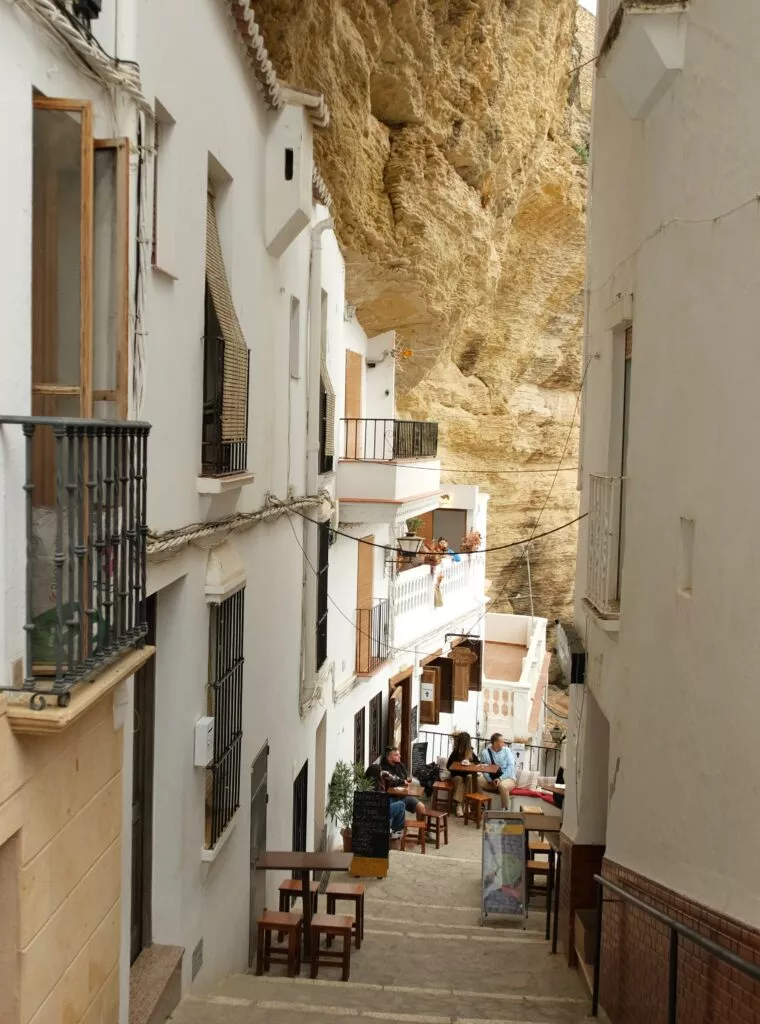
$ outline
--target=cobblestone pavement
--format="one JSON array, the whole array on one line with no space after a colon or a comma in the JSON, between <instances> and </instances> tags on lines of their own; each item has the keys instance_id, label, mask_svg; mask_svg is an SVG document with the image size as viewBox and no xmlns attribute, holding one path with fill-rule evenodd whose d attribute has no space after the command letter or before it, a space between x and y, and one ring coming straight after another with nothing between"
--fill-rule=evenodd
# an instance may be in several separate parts
<instances>
[{"instance_id":1,"label":"cobblestone pavement","mask_svg":"<svg viewBox=\"0 0 760 1024\"><path fill-rule=\"evenodd\" d=\"M539 909L531 913L526 930L508 923L480 925L480 832L452 819L450 844L438 851L430 847L424 857L418 851L392 852L388 878L366 881L365 939L359 952L352 950L350 982L341 983L338 968L322 968L317 981L285 978L285 967L274 966L268 976L232 975L210 992L187 996L171 1019L177 1024L300 1024L349 1018L417 1024L574 1024L587 1019L589 1000L579 977L566 967L563 957L551 955L544 937L544 913Z\"/></svg>"}]
</instances>

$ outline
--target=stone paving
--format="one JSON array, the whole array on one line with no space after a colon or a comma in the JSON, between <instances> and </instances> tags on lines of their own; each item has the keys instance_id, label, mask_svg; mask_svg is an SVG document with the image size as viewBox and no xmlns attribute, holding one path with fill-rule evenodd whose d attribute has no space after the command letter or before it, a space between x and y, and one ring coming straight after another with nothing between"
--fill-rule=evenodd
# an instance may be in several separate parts
<instances>
[{"instance_id":1,"label":"stone paving","mask_svg":"<svg viewBox=\"0 0 760 1024\"><path fill-rule=\"evenodd\" d=\"M480 832L453 819L450 824L450 844L439 851L429 845L425 857L415 849L404 853L392 852L388 878L367 881L365 939L359 952L352 950L351 981L341 983L338 968L321 968L318 981L284 978L284 967L273 966L271 974L259 979L251 975L231 976L209 993L186 997L171 1019L178 1024L300 1024L349 1018L417 1024L575 1024L588 1018L589 1000L579 976L567 968L562 956L552 956L544 936L544 913L539 909L531 913L526 930L510 923L480 925Z\"/></svg>"}]
</instances>

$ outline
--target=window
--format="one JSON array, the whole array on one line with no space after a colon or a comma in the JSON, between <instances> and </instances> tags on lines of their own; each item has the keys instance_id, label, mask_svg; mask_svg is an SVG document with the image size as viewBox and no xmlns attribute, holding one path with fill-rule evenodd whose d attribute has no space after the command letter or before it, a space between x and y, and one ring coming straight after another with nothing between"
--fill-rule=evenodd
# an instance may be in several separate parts
<instances>
[{"instance_id":1,"label":"window","mask_svg":"<svg viewBox=\"0 0 760 1024\"><path fill-rule=\"evenodd\" d=\"M207 198L206 276L204 312L204 359L201 463L203 476L222 476L244 473L247 469L249 354L235 310L221 249L214 196L210 191Z\"/></svg>"},{"instance_id":2,"label":"window","mask_svg":"<svg viewBox=\"0 0 760 1024\"><path fill-rule=\"evenodd\" d=\"M206 773L206 815L205 844L208 849L214 847L238 808L240 796L244 646L244 590L240 590L210 609L209 671L207 714L214 718L214 743L213 760Z\"/></svg>"},{"instance_id":3,"label":"window","mask_svg":"<svg viewBox=\"0 0 760 1024\"><path fill-rule=\"evenodd\" d=\"M306 851L308 811L308 761L306 761L297 776L293 784L292 847L292 851Z\"/></svg>"},{"instance_id":4,"label":"window","mask_svg":"<svg viewBox=\"0 0 760 1024\"><path fill-rule=\"evenodd\" d=\"M300 379L301 375L300 364L300 303L299 299L291 296L290 305L289 336L289 372L292 379Z\"/></svg>"},{"instance_id":5,"label":"window","mask_svg":"<svg viewBox=\"0 0 760 1024\"><path fill-rule=\"evenodd\" d=\"M128 304L129 156L127 139L93 140L91 104L87 101L33 97L32 290L32 402L34 415L113 418L126 418L128 367Z\"/></svg>"},{"instance_id":6,"label":"window","mask_svg":"<svg viewBox=\"0 0 760 1024\"><path fill-rule=\"evenodd\" d=\"M151 254L152 266L170 275L175 265L176 191L176 152L174 144L175 121L161 103L156 100L155 107L153 176L153 213Z\"/></svg>"},{"instance_id":7,"label":"window","mask_svg":"<svg viewBox=\"0 0 760 1024\"><path fill-rule=\"evenodd\" d=\"M372 699L369 706L369 763L372 764L380 757L382 750L383 737L382 722L382 692L375 695Z\"/></svg>"},{"instance_id":8,"label":"window","mask_svg":"<svg viewBox=\"0 0 760 1024\"><path fill-rule=\"evenodd\" d=\"M361 708L354 716L354 763L364 765L365 749L365 736L366 714L365 709Z\"/></svg>"},{"instance_id":9,"label":"window","mask_svg":"<svg viewBox=\"0 0 760 1024\"><path fill-rule=\"evenodd\" d=\"M327 362L328 297L326 290L321 291L321 337L320 370L319 433L319 473L331 472L333 468L335 428L335 393L328 371Z\"/></svg>"},{"instance_id":10,"label":"window","mask_svg":"<svg viewBox=\"0 0 760 1024\"><path fill-rule=\"evenodd\" d=\"M327 658L328 585L329 555L329 542L330 530L329 523L323 523L318 525L317 605L316 618L316 668L320 668Z\"/></svg>"}]
</instances>

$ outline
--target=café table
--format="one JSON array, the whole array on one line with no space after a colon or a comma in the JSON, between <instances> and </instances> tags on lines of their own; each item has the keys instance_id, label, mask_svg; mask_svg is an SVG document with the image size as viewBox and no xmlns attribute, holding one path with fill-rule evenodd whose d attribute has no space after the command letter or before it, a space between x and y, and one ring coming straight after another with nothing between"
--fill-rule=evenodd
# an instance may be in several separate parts
<instances>
[{"instance_id":1,"label":"caf\u00e9 table","mask_svg":"<svg viewBox=\"0 0 760 1024\"><path fill-rule=\"evenodd\" d=\"M408 796L413 796L420 798L424 793L423 787L413 784L408 786L402 786L390 788L386 791L389 795L401 798Z\"/></svg>"},{"instance_id":2,"label":"caf\u00e9 table","mask_svg":"<svg viewBox=\"0 0 760 1024\"><path fill-rule=\"evenodd\" d=\"M311 935L310 930L312 915L312 902L310 898L311 871L348 871L352 861L352 854L339 851L311 852L281 851L265 851L255 864L255 870L280 870L297 872L302 884L303 928L303 960L309 960L311 948Z\"/></svg>"},{"instance_id":3,"label":"caf\u00e9 table","mask_svg":"<svg viewBox=\"0 0 760 1024\"><path fill-rule=\"evenodd\" d=\"M452 772L462 773L469 776L468 781L468 792L472 793L476 791L475 781L478 774L497 774L500 770L498 765L494 764L473 762L466 763L462 762L453 762L448 769Z\"/></svg>"}]
</instances>

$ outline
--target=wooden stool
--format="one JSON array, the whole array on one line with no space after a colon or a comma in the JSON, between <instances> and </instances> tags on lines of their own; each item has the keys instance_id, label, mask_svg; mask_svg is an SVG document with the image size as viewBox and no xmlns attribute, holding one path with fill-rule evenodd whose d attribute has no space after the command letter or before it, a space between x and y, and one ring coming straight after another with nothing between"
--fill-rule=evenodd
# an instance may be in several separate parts
<instances>
[{"instance_id":1,"label":"wooden stool","mask_svg":"<svg viewBox=\"0 0 760 1024\"><path fill-rule=\"evenodd\" d=\"M302 928L302 916L299 914L265 911L257 922L257 955L256 974L260 975L269 970L272 963L286 963L288 977L293 977L300 973L300 952ZM287 948L272 948L272 935L275 931L279 934L286 933L288 941Z\"/></svg>"},{"instance_id":2,"label":"wooden stool","mask_svg":"<svg viewBox=\"0 0 760 1024\"><path fill-rule=\"evenodd\" d=\"M444 838L444 844L448 845L449 840L448 835L448 812L436 810L428 810L426 813L427 827L435 836L436 849L440 849L440 844L441 834Z\"/></svg>"},{"instance_id":3,"label":"wooden stool","mask_svg":"<svg viewBox=\"0 0 760 1024\"><path fill-rule=\"evenodd\" d=\"M401 850L405 852L407 842L420 845L422 855L426 853L426 835L427 825L426 821L410 820L405 821L403 833L401 841Z\"/></svg>"},{"instance_id":4,"label":"wooden stool","mask_svg":"<svg viewBox=\"0 0 760 1024\"><path fill-rule=\"evenodd\" d=\"M451 781L440 781L433 783L433 788L431 806L432 810L442 810L449 811L453 810L453 801L454 783Z\"/></svg>"},{"instance_id":5,"label":"wooden stool","mask_svg":"<svg viewBox=\"0 0 760 1024\"><path fill-rule=\"evenodd\" d=\"M319 966L335 966L339 963L342 967L342 979L345 983L349 980L350 968L351 936L354 923L350 917L324 914L317 914L312 918L311 927L311 960L310 977L313 979L317 977ZM342 951L333 951L329 949L320 949L320 940L322 933L326 936L327 942L331 942L334 936L343 937Z\"/></svg>"},{"instance_id":6,"label":"wooden stool","mask_svg":"<svg viewBox=\"0 0 760 1024\"><path fill-rule=\"evenodd\" d=\"M491 796L480 793L472 793L466 795L465 799L464 814L464 825L467 826L470 818L473 817L477 828L481 828L483 810L490 810L492 800Z\"/></svg>"},{"instance_id":7,"label":"wooden stool","mask_svg":"<svg viewBox=\"0 0 760 1024\"><path fill-rule=\"evenodd\" d=\"M288 879L280 883L279 888L279 912L289 912L294 901L302 897L302 882L299 880ZM310 889L312 905L312 914L317 912L319 886L319 882L311 882Z\"/></svg>"},{"instance_id":8,"label":"wooden stool","mask_svg":"<svg viewBox=\"0 0 760 1024\"><path fill-rule=\"evenodd\" d=\"M335 915L337 900L344 900L352 901L355 907L353 925L356 949L359 950L364 936L364 905L365 887L359 884L331 883L326 887L327 906L327 914ZM330 946L332 941L332 936L328 935L325 945Z\"/></svg>"},{"instance_id":9,"label":"wooden stool","mask_svg":"<svg viewBox=\"0 0 760 1024\"><path fill-rule=\"evenodd\" d=\"M531 840L529 843L529 850L531 855L540 854L549 854L550 850L550 845L548 842L540 840Z\"/></svg>"},{"instance_id":10,"label":"wooden stool","mask_svg":"<svg viewBox=\"0 0 760 1024\"><path fill-rule=\"evenodd\" d=\"M536 876L548 876L549 872L549 865L548 861L540 861L531 859L526 862L526 890L527 894L538 891L546 893L546 889L542 887L540 890L535 886L534 881Z\"/></svg>"}]
</instances>

